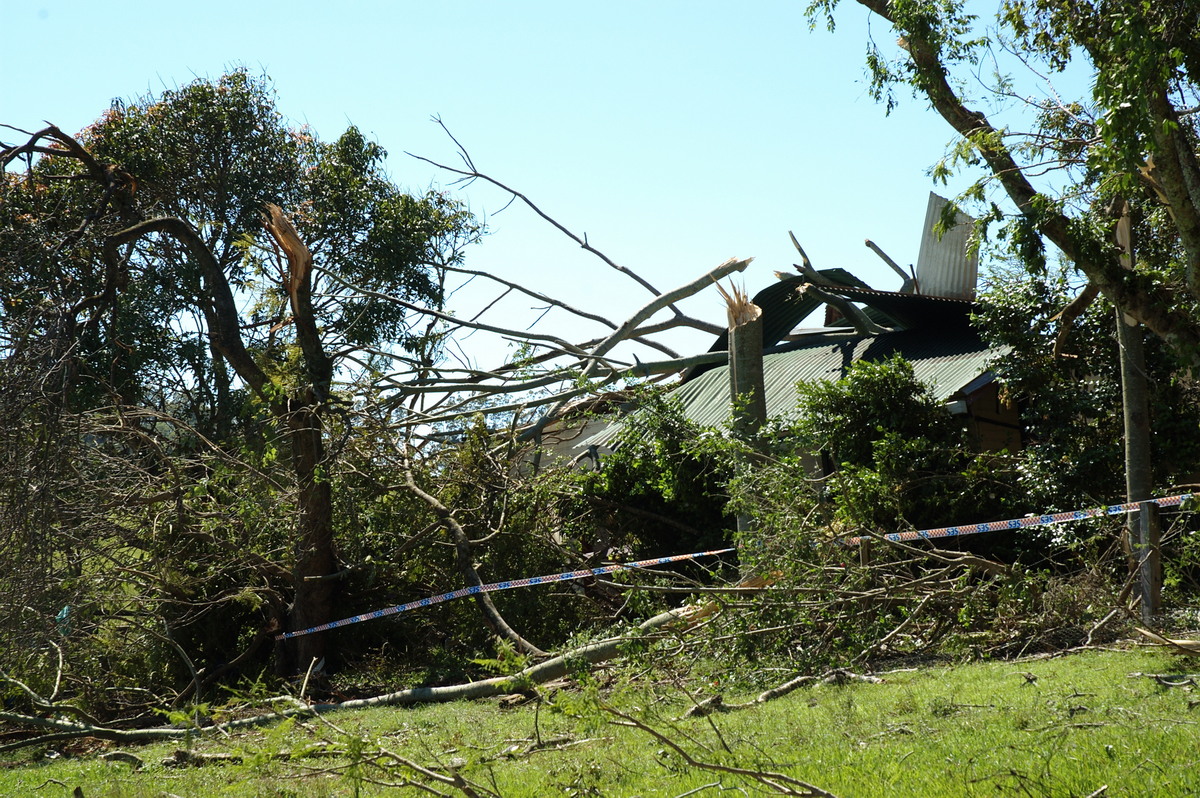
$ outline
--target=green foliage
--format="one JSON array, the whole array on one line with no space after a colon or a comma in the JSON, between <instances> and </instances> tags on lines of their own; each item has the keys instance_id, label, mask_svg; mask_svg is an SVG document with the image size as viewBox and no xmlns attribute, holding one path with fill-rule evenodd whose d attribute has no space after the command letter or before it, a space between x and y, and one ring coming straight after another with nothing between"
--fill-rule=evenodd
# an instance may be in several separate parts
<instances>
[{"instance_id":1,"label":"green foliage","mask_svg":"<svg viewBox=\"0 0 1200 798\"><path fill-rule=\"evenodd\" d=\"M346 513L332 522L357 563L387 562L401 534L416 532L384 516L412 505L379 487L395 479L372 468L373 483L342 474L346 464L371 462L392 448L393 436L347 411L372 405L379 358L395 355L430 363L437 356L438 334L412 308L441 306L443 271L482 230L463 206L442 192L408 195L387 177L384 150L352 127L330 143L283 119L268 79L239 70L113 106L76 138L101 170L120 179L121 190L101 198L93 182L69 178L92 164L52 151L29 159L26 174L4 173L0 205L0 414L6 462L0 478L0 540L13 551L37 555L7 561L0 574L3 639L0 658L17 657L40 679L55 641L47 632L21 637L6 633L28 626L53 631L55 613L69 605L75 620L64 644L63 686L98 711L133 712L145 702L127 691L135 686L161 696L237 676L230 663L261 669L271 653L264 636L285 620L295 589L296 530L309 487L356 491L334 499ZM301 472L292 457L301 449L283 412L328 396L331 373L348 360L317 364L298 336L283 263L262 225L263 204L282 205L314 255L313 297L321 348L341 358L369 347L365 369L338 373L347 382L337 399L313 411L338 439L329 456ZM200 236L203 252L170 235L150 233L110 251L111 235L154 217L177 217ZM231 358L230 326L266 382L259 392ZM370 573L356 572L347 604L381 600ZM235 310L223 333L216 308L226 287ZM427 595L429 584L418 579L405 587Z\"/></svg>"},{"instance_id":2,"label":"green foliage","mask_svg":"<svg viewBox=\"0 0 1200 798\"><path fill-rule=\"evenodd\" d=\"M839 528L889 531L910 526L923 528L997 517L1008 507L1016 485L1010 483L1012 459L998 455L979 455L970 449L964 430L915 378L910 364L898 357L890 360L854 363L843 379L798 385L798 408L795 420L774 430L771 460L738 481L736 490L748 491L738 506L755 516L762 528L792 527L797 512L788 506L802 495L819 508L807 523L833 523ZM820 453L833 468L827 474L815 473L816 461L803 455Z\"/></svg>"},{"instance_id":3,"label":"green foliage","mask_svg":"<svg viewBox=\"0 0 1200 798\"><path fill-rule=\"evenodd\" d=\"M840 380L803 383L797 386L798 419L796 429L799 444L813 451L827 451L836 464L865 465L875 462L874 449L881 440L889 436L911 439L923 438L936 445L952 446L963 444L962 430L951 423L947 413L915 378L911 365L898 356L886 361L862 361L854 364Z\"/></svg>"},{"instance_id":4,"label":"green foliage","mask_svg":"<svg viewBox=\"0 0 1200 798\"><path fill-rule=\"evenodd\" d=\"M386 340L413 352L430 343L412 326L410 310L393 298L439 308L443 301L440 267L460 261L464 245L475 240L482 231L468 211L444 192L431 191L417 197L396 188L383 169L386 152L351 126L334 144L322 143L305 130L294 133L300 145L302 199L297 207L297 227L318 259L340 284L356 289L337 299L338 314L326 322L325 335L341 337L349 346L373 346Z\"/></svg>"},{"instance_id":5,"label":"green foliage","mask_svg":"<svg viewBox=\"0 0 1200 798\"><path fill-rule=\"evenodd\" d=\"M978 175L959 199L984 210L977 231L980 240L994 239L1032 275L1047 278L1045 238L1051 240L1102 293L1152 330L1185 363L1193 367L1200 356L1200 235L1197 231L1198 127L1192 108L1200 96L1200 51L1195 34L1197 16L1194 2L1004 0L991 21L972 17L975 6L962 0L911 0L884 2L862 0L873 16L890 26L898 45L881 44L892 37L869 37L866 60L873 95L892 110L898 90L911 89L950 125L955 135L946 157L931 170L935 180L945 183L950 175L967 170ZM1136 222L1133 269L1122 269L1113 240L1114 210L1131 201ZM815 0L806 7L809 18L833 27L838 0ZM985 52L993 75L981 74L978 65ZM1008 195L1005 203L996 196L997 189Z\"/></svg>"},{"instance_id":6,"label":"green foliage","mask_svg":"<svg viewBox=\"0 0 1200 798\"><path fill-rule=\"evenodd\" d=\"M1032 504L1052 510L1109 502L1124 492L1122 433L1123 426L1118 353L1116 349L1114 312L1108 302L1095 301L1067 332L1066 357L1054 357L1054 346L1061 329L1059 314L1077 288L1062 269L1028 278L1012 270L998 274L981 298L978 322L995 344L1010 347L1010 353L993 365L1011 398L1021 405L1027 443L1020 462L1022 490ZM1194 432L1200 425L1194 385L1180 370L1179 360L1160 340L1148 338L1146 352L1150 391L1153 458L1156 482L1167 490L1190 477L1200 465L1200 452Z\"/></svg>"},{"instance_id":7,"label":"green foliage","mask_svg":"<svg viewBox=\"0 0 1200 798\"><path fill-rule=\"evenodd\" d=\"M459 260L463 247L478 238L481 228L461 205L443 193L407 194L390 181L384 169L385 151L352 127L333 142L323 142L308 129L290 127L278 111L270 82L239 69L211 81L203 80L113 107L79 135L80 145L127 177L140 210L127 208L80 225L96 201L85 182L48 179L77 169L68 158L45 157L33 164L27 180L7 173L0 208L1 301L19 313L0 321L10 336L44 335L47 312L92 314L70 322L82 337L80 390L116 390L126 402L171 406L189 420L203 421L201 431L223 439L237 415L236 389L224 363L214 358L200 319L211 324L208 291L193 253L168 236L145 236L116 265L102 261L103 237L137 221L142 215L179 217L195 228L231 284L239 305L249 310L242 326L248 348L264 363L295 372L298 360L287 357L296 344L277 256L261 228L263 203L278 203L293 219L325 278L317 298L325 347L345 353L360 347L400 348L431 358L437 338L416 325L408 304L441 307L441 267ZM57 258L55 244L71 242Z\"/></svg>"},{"instance_id":8,"label":"green foliage","mask_svg":"<svg viewBox=\"0 0 1200 798\"><path fill-rule=\"evenodd\" d=\"M605 455L598 470L577 474L579 503L569 512L585 513L590 507L598 535L607 541L606 547L628 550L631 555L646 557L722 546L728 539L729 520L723 517L727 499L722 487L728 465L708 447L716 441L712 430L703 430L685 417L680 406L651 391L642 394L638 411L627 417L611 454Z\"/></svg>"}]
</instances>

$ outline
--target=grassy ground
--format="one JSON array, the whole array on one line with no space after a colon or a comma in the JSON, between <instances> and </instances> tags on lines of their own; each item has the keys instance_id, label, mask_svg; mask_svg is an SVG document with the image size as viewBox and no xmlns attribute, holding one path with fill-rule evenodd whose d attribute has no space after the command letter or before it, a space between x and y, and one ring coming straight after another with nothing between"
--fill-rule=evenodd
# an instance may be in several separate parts
<instances>
[{"instance_id":1,"label":"grassy ground","mask_svg":"<svg viewBox=\"0 0 1200 798\"><path fill-rule=\"evenodd\" d=\"M663 687L638 678L595 694L570 688L536 701L505 709L496 701L339 713L228 736L204 737L188 747L193 754L237 755L241 761L213 761L198 767L164 766L181 744L119 748L144 762L140 769L113 757L115 746L19 751L0 773L0 795L69 796L78 785L88 798L148 798L152 796L331 796L429 794L415 782L450 796L464 794L461 787L508 796L700 796L769 794L766 772L801 780L838 796L1200 796L1200 695L1194 685L1167 686L1142 674L1181 674L1200 670L1200 661L1136 648L1128 651L1089 652L1017 664L997 662L886 673L882 684L815 685L748 709L681 718L694 701L714 695L713 684ZM754 698L752 694L723 696L726 705Z\"/></svg>"}]
</instances>

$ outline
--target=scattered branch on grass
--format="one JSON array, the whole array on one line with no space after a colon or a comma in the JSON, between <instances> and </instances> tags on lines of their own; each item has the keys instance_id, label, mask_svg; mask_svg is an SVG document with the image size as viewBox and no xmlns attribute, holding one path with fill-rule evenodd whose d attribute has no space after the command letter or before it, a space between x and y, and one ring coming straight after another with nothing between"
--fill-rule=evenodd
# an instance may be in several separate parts
<instances>
[{"instance_id":1,"label":"scattered branch on grass","mask_svg":"<svg viewBox=\"0 0 1200 798\"><path fill-rule=\"evenodd\" d=\"M752 708L789 694L801 686L817 684L840 685L853 681L875 684L884 683L884 679L871 675L853 673L845 669L838 668L830 670L821 676L805 675L794 678L776 687L764 691L752 701L736 704L726 704L719 695L698 703L686 712L683 717L702 717L715 712L727 712Z\"/></svg>"},{"instance_id":2,"label":"scattered branch on grass","mask_svg":"<svg viewBox=\"0 0 1200 798\"><path fill-rule=\"evenodd\" d=\"M1172 639L1164 637L1150 630L1139 627L1135 627L1137 632L1158 645L1166 646L1170 647L1179 653L1195 656L1200 654L1200 640Z\"/></svg>"},{"instance_id":3,"label":"scattered branch on grass","mask_svg":"<svg viewBox=\"0 0 1200 798\"><path fill-rule=\"evenodd\" d=\"M702 607L691 606L673 609L655 616L642 623L629 634L594 642L536 664L512 675L447 686L409 688L373 697L329 704L308 704L290 696L280 697L280 701L292 704L291 708L210 726L180 728L172 727L117 729L97 723L85 723L59 718L47 718L0 710L0 720L28 729L45 729L48 733L0 745L0 752L57 741L89 737L120 742L148 742L173 740L265 725L292 717L312 717L326 712L384 706L408 705L478 699L513 693L515 685L540 684L564 677L587 665L593 665L619 656L630 643L646 640L668 627L677 624L689 629L693 618Z\"/></svg>"},{"instance_id":4,"label":"scattered branch on grass","mask_svg":"<svg viewBox=\"0 0 1200 798\"><path fill-rule=\"evenodd\" d=\"M773 790L778 794L792 796L807 796L813 798L837 798L833 794L808 783L782 773L729 766L696 759L685 749L659 730L628 714L602 703L601 708L618 720L611 721L614 725L637 729L646 733L679 755L689 767L709 771L739 776L758 783Z\"/></svg>"},{"instance_id":5,"label":"scattered branch on grass","mask_svg":"<svg viewBox=\"0 0 1200 798\"><path fill-rule=\"evenodd\" d=\"M1155 674L1137 672L1129 674L1129 678L1148 678L1153 680L1158 684L1165 687L1184 687L1197 685L1197 679L1200 679L1200 674Z\"/></svg>"},{"instance_id":6,"label":"scattered branch on grass","mask_svg":"<svg viewBox=\"0 0 1200 798\"><path fill-rule=\"evenodd\" d=\"M383 770L389 777L395 775L381 762L386 761L394 763L402 772L419 777L418 782L406 777L403 786L412 786L434 794L441 794L432 785L454 788L468 798L481 798L481 796L492 796L499 798L499 794L483 786L465 779L454 766L441 768L445 773L433 768L424 766L381 746L374 746L375 751L367 750L358 755L361 764L371 764ZM319 717L319 722L325 727L334 732L339 739L346 740L353 739L352 735L325 717Z\"/></svg>"}]
</instances>

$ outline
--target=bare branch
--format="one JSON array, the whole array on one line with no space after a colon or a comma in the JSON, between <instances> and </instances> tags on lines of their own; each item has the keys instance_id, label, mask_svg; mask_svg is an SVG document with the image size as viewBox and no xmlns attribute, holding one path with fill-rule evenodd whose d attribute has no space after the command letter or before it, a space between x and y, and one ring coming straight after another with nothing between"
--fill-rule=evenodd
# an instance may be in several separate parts
<instances>
[{"instance_id":1,"label":"bare branch","mask_svg":"<svg viewBox=\"0 0 1200 798\"><path fill-rule=\"evenodd\" d=\"M465 149L450 132L442 120L435 118L435 121L455 143L467 168L463 169L455 168L409 152L409 156L456 175L465 181L482 180L500 189L524 204L538 216L575 242L586 251L598 257L602 262L633 280L657 297L660 293L654 286L631 270L616 263L602 252L591 246L586 237L577 235L555 219L544 212L525 195L477 169ZM669 304L674 313L682 315L680 311Z\"/></svg>"},{"instance_id":2,"label":"bare branch","mask_svg":"<svg viewBox=\"0 0 1200 798\"><path fill-rule=\"evenodd\" d=\"M470 585L480 588L483 584L472 562L472 546L469 536L455 517L453 511L434 496L418 486L407 458L404 459L405 486L432 509L452 536L456 548L459 570ZM488 625L493 632L515 644L520 650L538 657L545 657L549 655L525 639L510 626L496 608L487 593L478 593L474 597Z\"/></svg>"},{"instance_id":3,"label":"bare branch","mask_svg":"<svg viewBox=\"0 0 1200 798\"><path fill-rule=\"evenodd\" d=\"M811 283L806 283L796 290L800 293L811 296L837 309L853 326L860 335L876 335L889 331L874 322L859 308L847 300L826 291Z\"/></svg>"},{"instance_id":4,"label":"bare branch","mask_svg":"<svg viewBox=\"0 0 1200 798\"><path fill-rule=\"evenodd\" d=\"M915 278L899 266L892 258L870 239L865 239L865 245L878 255L894 272L900 276L903 281L903 285L901 289L901 293L913 293L917 288Z\"/></svg>"},{"instance_id":5,"label":"bare branch","mask_svg":"<svg viewBox=\"0 0 1200 798\"><path fill-rule=\"evenodd\" d=\"M740 259L731 258L705 275L666 294L660 296L643 307L626 320L620 327L592 350L592 357L598 357L604 355L619 343L627 339L637 328L639 324L652 316L661 309L693 294L735 272L744 271L752 259ZM587 377L593 372L594 365L584 372Z\"/></svg>"}]
</instances>

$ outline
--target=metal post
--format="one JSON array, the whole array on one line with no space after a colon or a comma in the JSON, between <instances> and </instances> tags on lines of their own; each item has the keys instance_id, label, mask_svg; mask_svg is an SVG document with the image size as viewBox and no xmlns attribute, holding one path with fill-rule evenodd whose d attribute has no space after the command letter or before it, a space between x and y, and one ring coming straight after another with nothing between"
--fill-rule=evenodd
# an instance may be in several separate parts
<instances>
[{"instance_id":1,"label":"metal post","mask_svg":"<svg viewBox=\"0 0 1200 798\"><path fill-rule=\"evenodd\" d=\"M1148 626L1152 624L1154 616L1161 611L1161 566L1159 508L1155 502L1142 502L1139 507L1140 518L1138 540L1134 550L1139 569L1141 614L1143 622Z\"/></svg>"}]
</instances>

